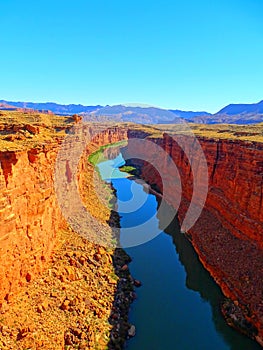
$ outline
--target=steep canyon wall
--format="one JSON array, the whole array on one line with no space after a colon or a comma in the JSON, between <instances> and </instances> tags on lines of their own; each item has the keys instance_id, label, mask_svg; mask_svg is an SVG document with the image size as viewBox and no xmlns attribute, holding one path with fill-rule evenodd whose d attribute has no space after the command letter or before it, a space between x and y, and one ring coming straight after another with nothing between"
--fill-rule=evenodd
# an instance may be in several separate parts
<instances>
[{"instance_id":1,"label":"steep canyon wall","mask_svg":"<svg viewBox=\"0 0 263 350\"><path fill-rule=\"evenodd\" d=\"M206 158L208 175L208 192L204 207L198 220L187 233L202 262L220 286L226 296L232 299L242 312L246 320L258 329L251 335L262 343L263 333L263 305L262 301L263 279L263 206L262 200L263 166L263 143L217 139L179 135L172 137L164 133L164 137L154 137L148 136L147 140L156 144L166 151L166 156L161 152L148 155L143 143L137 151L145 161L132 160L139 165L142 178L160 192L166 187L165 199L174 206L181 194L182 197L178 212L179 221L182 223L192 199L194 177L197 185L195 200L197 205L205 188L205 178L200 160L200 154L196 143L199 142ZM169 163L172 159L177 167L180 180L176 178L176 174L169 174ZM136 131L130 130L128 138L138 138ZM135 152L128 146L125 157L129 157ZM158 164L161 173L154 168L153 164Z\"/></svg>"},{"instance_id":2,"label":"steep canyon wall","mask_svg":"<svg viewBox=\"0 0 263 350\"><path fill-rule=\"evenodd\" d=\"M0 239L0 301L4 298L8 299L12 293L16 292L20 286L28 281L41 272L49 259L55 244L58 230L66 225L63 219L56 201L53 185L53 174L54 164L56 157L58 145L50 146L46 145L41 148L24 151L12 151L0 152L0 160L1 164L0 173L1 228Z\"/></svg>"},{"instance_id":3,"label":"steep canyon wall","mask_svg":"<svg viewBox=\"0 0 263 350\"><path fill-rule=\"evenodd\" d=\"M58 142L48 142L26 150L0 151L0 217L1 221L0 242L0 304L3 299L9 300L19 287L32 280L36 276L43 271L51 257L52 251L56 246L58 237L58 231L66 227L67 223L62 214L58 203L54 185L54 170L62 140ZM93 129L88 126L83 129L89 134L90 142L87 143L87 148L80 160L78 168L78 177L80 190L86 198L90 187L85 183L86 175L91 173L87 169L87 156L103 145L120 141L127 138L127 129L119 128ZM67 162L62 171L70 178L71 170ZM71 143L66 156L70 159L72 155L71 150L77 146ZM94 198L91 197L87 202L91 203ZM75 128L82 129L81 125ZM101 211L103 218L105 213ZM73 137L74 143L77 139Z\"/></svg>"}]
</instances>

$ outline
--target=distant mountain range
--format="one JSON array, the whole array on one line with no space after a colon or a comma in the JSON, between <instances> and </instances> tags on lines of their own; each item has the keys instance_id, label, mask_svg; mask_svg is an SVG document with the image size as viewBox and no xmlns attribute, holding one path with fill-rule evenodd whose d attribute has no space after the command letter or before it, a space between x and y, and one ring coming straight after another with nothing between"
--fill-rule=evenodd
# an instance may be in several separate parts
<instances>
[{"instance_id":1,"label":"distant mountain range","mask_svg":"<svg viewBox=\"0 0 263 350\"><path fill-rule=\"evenodd\" d=\"M98 110L89 113L94 116L105 116L110 117L114 120L127 122L131 121L137 123L152 124L165 123L169 123L173 122L175 118L177 123L184 122L180 118L179 114L177 115L172 111L158 108L154 107L128 106L120 105L113 106L107 106Z\"/></svg>"},{"instance_id":2,"label":"distant mountain range","mask_svg":"<svg viewBox=\"0 0 263 350\"><path fill-rule=\"evenodd\" d=\"M248 104L230 104L219 111L216 114L208 116L200 116L193 118L189 118L188 121L197 123L216 124L220 124L224 123L229 124L251 124L256 123L263 122L263 100L258 103Z\"/></svg>"},{"instance_id":3,"label":"distant mountain range","mask_svg":"<svg viewBox=\"0 0 263 350\"><path fill-rule=\"evenodd\" d=\"M86 106L79 104L71 104L67 105L59 104L51 102L42 103L22 102L16 102L10 101L0 100L0 105L6 105L16 107L16 108L31 109L43 111L50 111L54 113L54 114L63 115L68 115L82 113L89 113L98 109L102 108L104 106L97 105L99 106Z\"/></svg>"},{"instance_id":4,"label":"distant mountain range","mask_svg":"<svg viewBox=\"0 0 263 350\"><path fill-rule=\"evenodd\" d=\"M19 108L26 109L31 109L48 112L48 111L59 115L66 115L79 114L83 116L84 120L97 121L103 121L110 120L120 122L131 122L147 124L162 124L181 123L185 121L196 123L216 124L220 123L237 124L247 124L263 122L263 101L252 104L231 104L223 108L214 115L204 111L197 112L189 111L183 111L175 109L167 110L149 106L129 104L125 105L103 106L99 105L93 106L86 106L79 104L72 104L66 105L49 102L45 103L19 102L0 100L0 109L7 109L7 110Z\"/></svg>"},{"instance_id":5,"label":"distant mountain range","mask_svg":"<svg viewBox=\"0 0 263 350\"><path fill-rule=\"evenodd\" d=\"M178 117L185 119L193 118L199 116L210 116L213 114L204 111L198 112L189 111L173 110L169 110L173 113Z\"/></svg>"},{"instance_id":6,"label":"distant mountain range","mask_svg":"<svg viewBox=\"0 0 263 350\"><path fill-rule=\"evenodd\" d=\"M258 103L248 104L230 104L219 111L217 114L235 115L242 114L252 114L250 113L257 114L263 114L263 100Z\"/></svg>"}]
</instances>

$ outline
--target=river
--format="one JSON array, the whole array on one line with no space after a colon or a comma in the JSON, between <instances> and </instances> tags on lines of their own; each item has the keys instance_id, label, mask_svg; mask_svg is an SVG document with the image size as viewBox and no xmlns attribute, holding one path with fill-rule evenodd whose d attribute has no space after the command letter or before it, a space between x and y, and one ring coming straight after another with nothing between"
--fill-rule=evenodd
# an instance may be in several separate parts
<instances>
[{"instance_id":1,"label":"river","mask_svg":"<svg viewBox=\"0 0 263 350\"><path fill-rule=\"evenodd\" d=\"M228 326L222 316L219 307L223 297L222 293L207 271L203 267L190 243L180 231L178 222L175 218L169 226L148 242L133 247L123 248L131 256L132 261L129 266L131 274L137 279L142 281L142 286L136 290L137 298L130 308L129 321L136 326L136 336L127 341L126 350L168 350L172 349L185 350L257 350L262 349L257 343L237 332ZM146 193L145 188L142 184L128 178L126 174L119 171L118 167L124 163L121 153L115 159L102 162L97 165L101 177L106 181L112 183L116 191L118 210L120 217L120 239L124 246L127 245L127 234L138 234L136 230L143 222L147 222L143 232L138 232L147 236L147 233L157 235L153 232L159 232L166 222L166 214L174 210L166 204L161 214L158 210L158 201L154 195ZM129 227L131 231L126 232Z\"/></svg>"}]
</instances>

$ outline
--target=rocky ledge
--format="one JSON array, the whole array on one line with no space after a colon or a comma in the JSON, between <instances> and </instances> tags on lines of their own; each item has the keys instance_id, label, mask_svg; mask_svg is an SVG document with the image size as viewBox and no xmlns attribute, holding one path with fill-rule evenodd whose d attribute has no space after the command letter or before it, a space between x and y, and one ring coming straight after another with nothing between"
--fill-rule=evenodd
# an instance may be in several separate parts
<instances>
[{"instance_id":1,"label":"rocky ledge","mask_svg":"<svg viewBox=\"0 0 263 350\"><path fill-rule=\"evenodd\" d=\"M53 254L52 260L44 273L23 287L18 294L10 295L8 299L1 303L0 314L0 348L4 350L44 349L48 350L67 349L122 349L131 326L128 322L128 312L130 304L134 298L133 283L127 265L129 258L122 250L111 251L91 243L69 229L60 232L61 247Z\"/></svg>"}]
</instances>

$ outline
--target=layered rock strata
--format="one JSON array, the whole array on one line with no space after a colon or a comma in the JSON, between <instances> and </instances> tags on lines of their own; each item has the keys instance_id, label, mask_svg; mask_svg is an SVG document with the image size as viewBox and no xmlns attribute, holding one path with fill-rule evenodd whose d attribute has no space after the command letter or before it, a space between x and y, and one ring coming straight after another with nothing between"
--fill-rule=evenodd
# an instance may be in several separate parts
<instances>
[{"instance_id":1,"label":"layered rock strata","mask_svg":"<svg viewBox=\"0 0 263 350\"><path fill-rule=\"evenodd\" d=\"M236 324L242 331L242 322L247 324L247 329L243 331L262 344L263 334L263 305L262 301L263 279L263 168L263 144L259 142L251 142L179 135L171 136L165 133L163 137L155 137L145 134L147 141L151 141L165 150L165 157L163 152L148 154L143 144L137 146L137 152L144 161L136 159L128 162L140 168L140 176L156 190L162 193L164 188L166 192L165 199L172 205L178 202L178 198L182 197L178 211L179 222L183 223L186 214L192 200L197 206L206 186L205 182L206 176L201 175L207 171L208 191L204 207L199 218L192 228L188 230L187 234L205 267L211 274L222 289L226 297L230 298L238 308L243 317L240 321L241 327ZM198 141L206 158L207 169L203 169L200 165L200 151L197 146ZM169 163L172 159L178 170L178 174L169 174ZM135 151L128 146L125 154L128 159ZM137 132L131 130L128 135L130 139L139 137ZM194 177L197 188L193 199L193 189ZM159 172L153 165L158 164Z\"/></svg>"}]
</instances>

